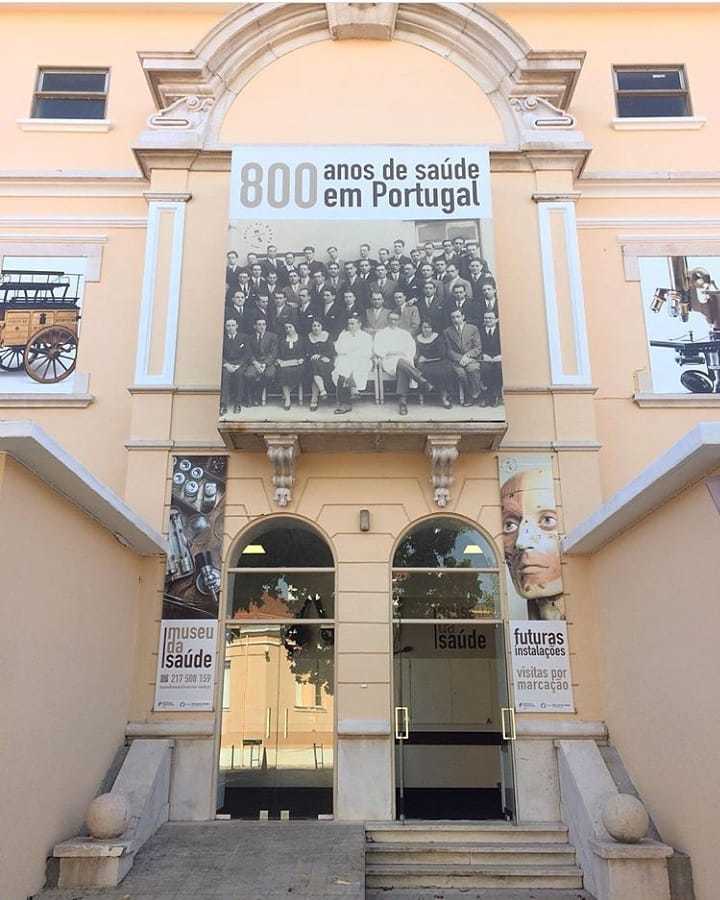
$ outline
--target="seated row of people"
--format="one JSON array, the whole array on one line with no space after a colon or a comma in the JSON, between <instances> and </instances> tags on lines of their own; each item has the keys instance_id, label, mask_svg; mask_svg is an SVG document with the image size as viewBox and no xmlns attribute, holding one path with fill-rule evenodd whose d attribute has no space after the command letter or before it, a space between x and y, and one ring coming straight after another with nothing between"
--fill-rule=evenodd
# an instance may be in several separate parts
<instances>
[{"instance_id":1,"label":"seated row of people","mask_svg":"<svg viewBox=\"0 0 720 900\"><path fill-rule=\"evenodd\" d=\"M260 405L263 392L276 383L281 388L284 409L291 409L291 391L309 382L311 389L310 411L315 411L328 396L331 383L335 386L337 399L336 414L350 413L354 396L365 389L374 371L396 379L400 415L407 415L409 388L415 382L424 395L436 391L444 408L452 408L450 394L454 385L461 386L464 405L497 406L501 401L502 386L500 345L497 315L492 311L486 311L482 328L467 322L460 308L450 312L450 326L437 329L429 318L420 320L414 333L402 319L402 309L388 310L382 326L376 329L363 328L360 312L350 312L339 334L333 335L320 315L311 318L307 332L301 333L294 318L276 319L274 328L282 327L282 333L269 329L268 318L261 316L256 317L251 335L239 330L247 325L231 315L225 321L221 413L241 411L243 401L252 406Z\"/></svg>"}]
</instances>

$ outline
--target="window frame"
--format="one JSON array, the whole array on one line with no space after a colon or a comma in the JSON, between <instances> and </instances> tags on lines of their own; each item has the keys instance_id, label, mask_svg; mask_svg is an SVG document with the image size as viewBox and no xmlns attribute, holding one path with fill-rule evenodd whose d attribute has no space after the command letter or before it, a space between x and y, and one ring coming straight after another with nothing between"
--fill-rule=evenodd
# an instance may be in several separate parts
<instances>
[{"instance_id":1,"label":"window frame","mask_svg":"<svg viewBox=\"0 0 720 900\"><path fill-rule=\"evenodd\" d=\"M685 64L623 64L612 64L612 75L616 115L618 119L649 118L676 118L681 119L694 117L686 68ZM623 115L620 108L620 97L625 96L644 96L647 95L672 97L683 96L686 102L686 112L679 116L674 115L670 116L652 115L642 117ZM653 72L656 71L674 71L679 73L682 88L664 89L621 89L619 85L618 73L629 72Z\"/></svg>"},{"instance_id":2,"label":"window frame","mask_svg":"<svg viewBox=\"0 0 720 900\"><path fill-rule=\"evenodd\" d=\"M109 89L111 72L110 67L66 66L39 66L37 70L31 104L30 119L34 121L62 121L64 117L50 117L38 115L36 111L38 102L42 100L104 100L104 106L102 116L79 116L67 117L67 121L76 121L101 122L107 120L108 116ZM46 74L89 74L104 75L105 81L104 91L47 91L42 89L43 79Z\"/></svg>"}]
</instances>

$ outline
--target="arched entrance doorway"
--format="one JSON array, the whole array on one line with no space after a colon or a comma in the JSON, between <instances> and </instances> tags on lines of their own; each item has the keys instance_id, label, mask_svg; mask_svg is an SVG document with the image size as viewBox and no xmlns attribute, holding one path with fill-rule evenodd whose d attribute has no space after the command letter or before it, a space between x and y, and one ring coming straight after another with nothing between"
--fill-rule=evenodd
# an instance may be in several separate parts
<instances>
[{"instance_id":1,"label":"arched entrance doorway","mask_svg":"<svg viewBox=\"0 0 720 900\"><path fill-rule=\"evenodd\" d=\"M335 568L332 552L325 539L304 522L290 517L274 516L248 531L237 546L228 575L225 623L225 661L219 765L219 811L234 818L315 818L333 813L334 738L335 734L334 686L335 656L334 652Z\"/></svg>"},{"instance_id":2,"label":"arched entrance doorway","mask_svg":"<svg viewBox=\"0 0 720 900\"><path fill-rule=\"evenodd\" d=\"M396 813L400 819L511 819L515 816L512 744L514 737L514 719L509 700L498 559L491 542L478 528L458 518L442 516L422 521L403 536L394 553L392 570Z\"/></svg>"}]
</instances>

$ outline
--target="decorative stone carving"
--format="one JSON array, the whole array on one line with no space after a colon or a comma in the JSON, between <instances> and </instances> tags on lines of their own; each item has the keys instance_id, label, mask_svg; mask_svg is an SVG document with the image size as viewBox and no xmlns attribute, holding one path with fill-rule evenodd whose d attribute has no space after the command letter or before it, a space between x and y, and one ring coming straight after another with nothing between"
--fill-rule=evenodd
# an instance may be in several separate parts
<instances>
[{"instance_id":1,"label":"decorative stone carving","mask_svg":"<svg viewBox=\"0 0 720 900\"><path fill-rule=\"evenodd\" d=\"M337 3L331 2L326 4L329 30L333 39L355 39L360 38L382 40L392 40L398 7L398 3Z\"/></svg>"},{"instance_id":2,"label":"decorative stone carving","mask_svg":"<svg viewBox=\"0 0 720 900\"><path fill-rule=\"evenodd\" d=\"M649 827L649 817L643 803L633 795L620 793L612 796L608 799L603 810L602 817L603 824L613 839L621 843L638 843L646 837Z\"/></svg>"},{"instance_id":3,"label":"decorative stone carving","mask_svg":"<svg viewBox=\"0 0 720 900\"><path fill-rule=\"evenodd\" d=\"M573 129L575 125L575 118L565 111L554 105L549 101L541 97L532 95L524 97L510 97L510 104L521 116L525 129Z\"/></svg>"},{"instance_id":4,"label":"decorative stone carving","mask_svg":"<svg viewBox=\"0 0 720 900\"><path fill-rule=\"evenodd\" d=\"M459 455L458 445L460 440L460 435L456 434L429 436L426 443L426 452L431 462L431 480L434 490L434 499L437 506L444 508L450 500L450 489L454 481L454 465Z\"/></svg>"},{"instance_id":5,"label":"decorative stone carving","mask_svg":"<svg viewBox=\"0 0 720 900\"><path fill-rule=\"evenodd\" d=\"M126 831L129 823L129 808L127 799L123 793L117 792L101 794L90 802L86 816L86 824L92 837L98 839L110 839L118 837Z\"/></svg>"},{"instance_id":6,"label":"decorative stone carving","mask_svg":"<svg viewBox=\"0 0 720 900\"><path fill-rule=\"evenodd\" d=\"M281 507L286 507L292 499L292 490L295 479L295 466L297 457L300 452L297 435L290 434L273 436L265 435L264 439L267 447L267 454L272 466L273 472L272 479L274 487L274 501Z\"/></svg>"},{"instance_id":7,"label":"decorative stone carving","mask_svg":"<svg viewBox=\"0 0 720 900\"><path fill-rule=\"evenodd\" d=\"M208 96L188 95L180 97L168 106L162 109L148 118L148 128L155 129L193 130L203 125L207 120L210 111L215 103L214 97Z\"/></svg>"}]
</instances>

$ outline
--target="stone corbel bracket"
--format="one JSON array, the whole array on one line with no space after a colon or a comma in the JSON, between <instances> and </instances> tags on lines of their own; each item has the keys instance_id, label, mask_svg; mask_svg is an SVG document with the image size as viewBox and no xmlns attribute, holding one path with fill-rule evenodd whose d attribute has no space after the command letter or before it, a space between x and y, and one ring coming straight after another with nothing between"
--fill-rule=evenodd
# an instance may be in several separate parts
<instances>
[{"instance_id":1,"label":"stone corbel bracket","mask_svg":"<svg viewBox=\"0 0 720 900\"><path fill-rule=\"evenodd\" d=\"M267 454L272 466L272 480L274 487L274 500L277 505L284 508L291 502L295 476L296 461L300 451L299 443L297 435L290 434L286 435L263 435L267 448Z\"/></svg>"},{"instance_id":2,"label":"stone corbel bracket","mask_svg":"<svg viewBox=\"0 0 720 900\"><path fill-rule=\"evenodd\" d=\"M337 40L346 39L362 39L391 40L393 36L398 7L397 3L379 2L381 3L326 3L329 30L332 38Z\"/></svg>"},{"instance_id":3,"label":"stone corbel bracket","mask_svg":"<svg viewBox=\"0 0 720 900\"><path fill-rule=\"evenodd\" d=\"M426 443L426 454L430 457L431 467L431 481L434 491L434 500L437 506L441 508L446 507L450 499L450 489L454 481L454 465L459 455L458 447L461 437L458 433L444 435L428 436Z\"/></svg>"}]
</instances>

